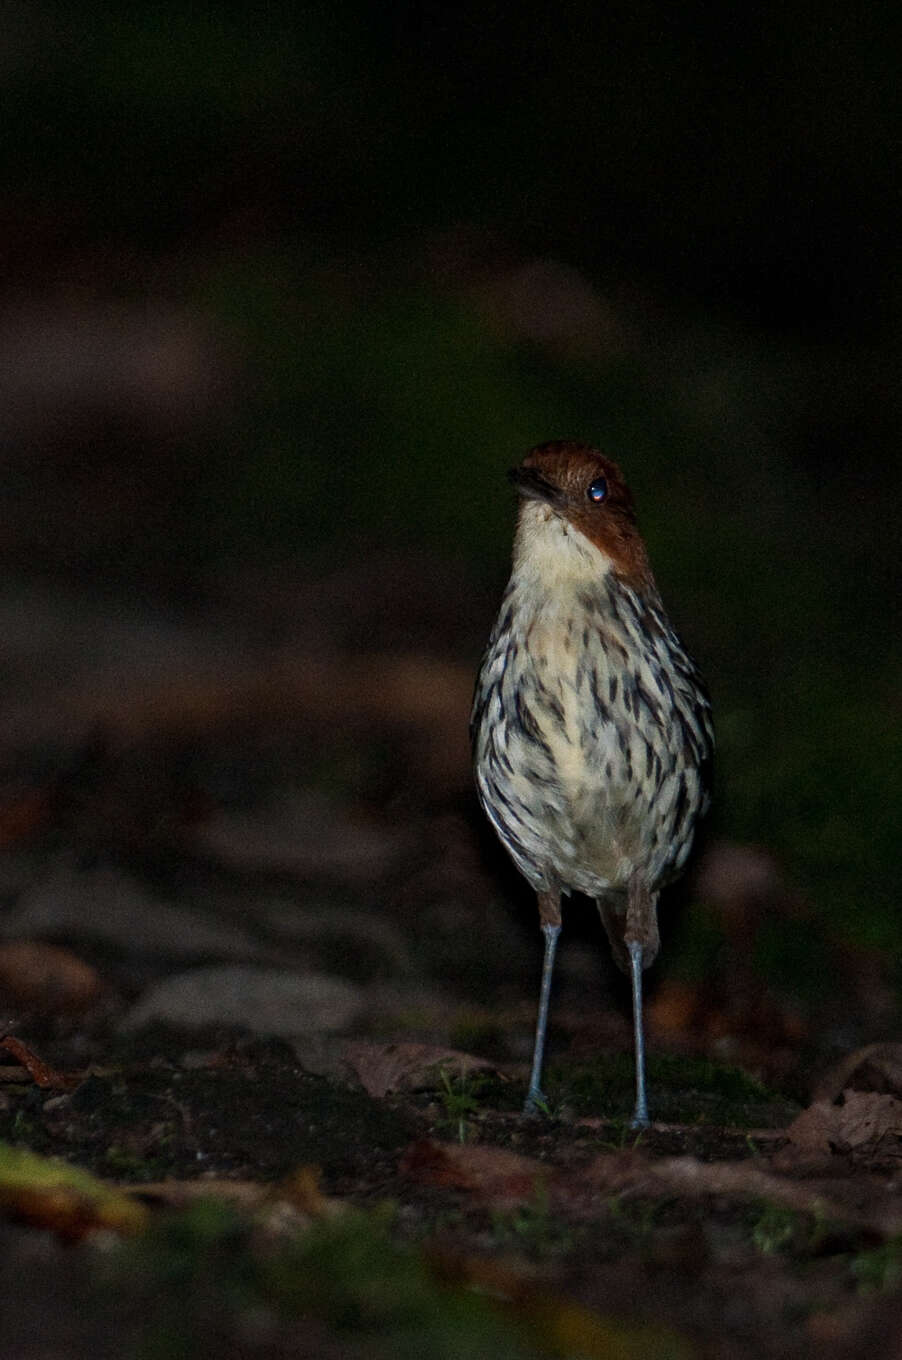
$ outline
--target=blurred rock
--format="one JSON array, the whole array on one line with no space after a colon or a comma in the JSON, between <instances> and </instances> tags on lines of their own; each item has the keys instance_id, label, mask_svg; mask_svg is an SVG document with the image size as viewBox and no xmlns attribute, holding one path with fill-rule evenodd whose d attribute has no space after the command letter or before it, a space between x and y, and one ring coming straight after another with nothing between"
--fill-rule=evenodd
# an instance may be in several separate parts
<instances>
[{"instance_id":1,"label":"blurred rock","mask_svg":"<svg viewBox=\"0 0 902 1360\"><path fill-rule=\"evenodd\" d=\"M275 724L279 731L304 732L308 741L354 740L367 750L377 733L394 752L406 777L457 789L470 788L470 762L467 726L473 683L473 667L423 651L342 651L324 651L316 623L305 633L291 617L270 625L262 641L244 616L229 615L210 627L161 611L144 610L119 602L20 585L0 592L0 753L60 745L66 752L77 748L98 730L114 745L176 736L198 744L205 736L241 725ZM268 640L270 634L285 634L279 646Z\"/></svg>"},{"instance_id":2,"label":"blurred rock","mask_svg":"<svg viewBox=\"0 0 902 1360\"><path fill-rule=\"evenodd\" d=\"M220 360L199 315L171 310L149 315L145 304L130 308L110 302L76 306L58 300L47 306L36 304L6 310L0 329L0 437L6 450L45 430L59 431L61 416L88 411L99 424L102 416L122 414L142 421L155 430L177 427L206 413L226 381Z\"/></svg>"},{"instance_id":3,"label":"blurred rock","mask_svg":"<svg viewBox=\"0 0 902 1360\"><path fill-rule=\"evenodd\" d=\"M791 893L782 869L775 857L762 847L726 841L716 841L705 849L694 874L694 884L699 896L716 909L728 934L742 936L754 927L761 916L775 910L790 911L796 915L800 909L797 898Z\"/></svg>"},{"instance_id":4,"label":"blurred rock","mask_svg":"<svg viewBox=\"0 0 902 1360\"><path fill-rule=\"evenodd\" d=\"M0 455L7 509L0 522L0 557L15 569L41 564L66 573L103 555L107 578L119 575L123 557L136 549L146 559L141 579L178 580L183 570L182 553L159 550L160 536L180 534L180 504L203 473L201 446L206 432L222 418L236 366L199 312L171 307L58 297L6 305L0 318Z\"/></svg>"},{"instance_id":5,"label":"blurred rock","mask_svg":"<svg viewBox=\"0 0 902 1360\"><path fill-rule=\"evenodd\" d=\"M319 909L287 902L283 905L266 906L260 911L259 922L264 929L286 940L330 946L336 941L344 941L355 953L355 976L362 976L361 965L367 965L367 971L390 970L392 976L414 971L414 961L405 936L395 924L373 911L355 910L332 906Z\"/></svg>"},{"instance_id":6,"label":"blurred rock","mask_svg":"<svg viewBox=\"0 0 902 1360\"><path fill-rule=\"evenodd\" d=\"M44 1014L61 1012L76 1013L88 1010L100 999L103 988L97 971L70 950L37 941L17 940L0 945L0 991L11 1003L29 1011L39 1011Z\"/></svg>"},{"instance_id":7,"label":"blurred rock","mask_svg":"<svg viewBox=\"0 0 902 1360\"><path fill-rule=\"evenodd\" d=\"M71 752L99 729L113 736L134 740L149 732L186 731L199 734L249 708L262 666L235 640L212 628L197 627L159 611L140 609L56 587L51 590L21 583L0 592L0 651L3 663L0 723L0 749L16 750L58 745Z\"/></svg>"},{"instance_id":8,"label":"blurred rock","mask_svg":"<svg viewBox=\"0 0 902 1360\"><path fill-rule=\"evenodd\" d=\"M407 846L406 838L391 828L354 816L316 793L298 793L260 810L244 813L219 812L197 829L194 842L205 853L238 870L279 872L300 875L332 874L366 883L398 862Z\"/></svg>"},{"instance_id":9,"label":"blurred rock","mask_svg":"<svg viewBox=\"0 0 902 1360\"><path fill-rule=\"evenodd\" d=\"M128 1014L122 1025L129 1030L151 1022L163 1022L178 1026L227 1025L245 1027L258 1034L293 1037L346 1030L364 1014L365 1002L361 991L339 978L316 973L303 974L255 967L213 966L177 974L152 987Z\"/></svg>"},{"instance_id":10,"label":"blurred rock","mask_svg":"<svg viewBox=\"0 0 902 1360\"><path fill-rule=\"evenodd\" d=\"M176 907L149 894L137 881L111 868L85 870L68 863L22 894L15 906L0 921L0 936L15 938L39 936L99 940L128 952L182 959L213 957L248 960L273 958L275 951L260 947L249 934L238 927L201 917L198 913L183 907Z\"/></svg>"}]
</instances>

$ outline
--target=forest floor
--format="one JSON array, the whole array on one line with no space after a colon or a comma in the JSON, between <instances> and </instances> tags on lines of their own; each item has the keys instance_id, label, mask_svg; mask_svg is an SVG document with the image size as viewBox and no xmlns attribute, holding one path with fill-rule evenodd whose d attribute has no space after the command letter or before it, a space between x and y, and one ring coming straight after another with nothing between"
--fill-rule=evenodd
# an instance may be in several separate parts
<instances>
[{"instance_id":1,"label":"forest floor","mask_svg":"<svg viewBox=\"0 0 902 1360\"><path fill-rule=\"evenodd\" d=\"M571 904L554 988L545 1116L522 1118L540 961L534 908L483 828L469 790L465 730L472 668L440 653L344 652L271 630L241 637L225 606L215 627L32 591L17 653L21 598L0 599L8 661L1 733L8 772L0 806L0 1141L0 1354L18 1360L52 1356L387 1357L717 1357L902 1355L902 1046L842 1042L842 998L827 1028L750 971L745 945L769 912L798 910L763 851L709 844L674 918L705 883L726 924L717 979L667 972L667 941L649 991L651 1129L629 1128L632 1073L628 998L588 904ZM858 958L848 997L870 973ZM346 590L348 619L362 588L352 580Z\"/></svg>"}]
</instances>

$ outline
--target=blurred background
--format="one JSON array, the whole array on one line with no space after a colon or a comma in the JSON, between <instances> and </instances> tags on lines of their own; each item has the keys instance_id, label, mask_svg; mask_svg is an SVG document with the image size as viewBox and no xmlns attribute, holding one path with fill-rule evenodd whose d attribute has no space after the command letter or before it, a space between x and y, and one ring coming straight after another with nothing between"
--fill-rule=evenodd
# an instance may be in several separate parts
<instances>
[{"instance_id":1,"label":"blurred background","mask_svg":"<svg viewBox=\"0 0 902 1360\"><path fill-rule=\"evenodd\" d=\"M147 896L215 923L253 921L274 952L311 950L362 985L406 976L490 1011L501 997L523 1002L526 1045L539 957L533 904L481 824L469 783L466 725L472 679L506 576L514 514L504 472L535 442L586 437L623 463L668 609L711 681L720 740L717 799L693 879L674 896L654 1006L659 1038L758 1063L892 1032L902 996L898 810L902 783L898 606L902 311L900 101L896 11L789 4L742 9L659 3L498 7L470 4L113 4L85 9L25 2L0 9L2 77L0 249L0 828L6 937L61 941L131 1000L180 953L169 925L147 942ZM598 924L576 905L560 1022L603 1005ZM106 917L98 872L120 876ZM229 955L210 933L193 962Z\"/></svg>"}]
</instances>

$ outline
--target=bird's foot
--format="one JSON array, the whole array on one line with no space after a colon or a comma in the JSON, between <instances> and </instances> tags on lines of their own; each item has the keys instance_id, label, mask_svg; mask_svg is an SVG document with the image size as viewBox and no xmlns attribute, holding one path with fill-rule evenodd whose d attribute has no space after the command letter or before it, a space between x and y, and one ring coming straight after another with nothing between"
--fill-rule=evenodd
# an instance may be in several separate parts
<instances>
[{"instance_id":1,"label":"bird's foot","mask_svg":"<svg viewBox=\"0 0 902 1360\"><path fill-rule=\"evenodd\" d=\"M530 1087L524 1104L522 1113L524 1117L550 1116L550 1112L547 1099L541 1089L537 1087Z\"/></svg>"}]
</instances>

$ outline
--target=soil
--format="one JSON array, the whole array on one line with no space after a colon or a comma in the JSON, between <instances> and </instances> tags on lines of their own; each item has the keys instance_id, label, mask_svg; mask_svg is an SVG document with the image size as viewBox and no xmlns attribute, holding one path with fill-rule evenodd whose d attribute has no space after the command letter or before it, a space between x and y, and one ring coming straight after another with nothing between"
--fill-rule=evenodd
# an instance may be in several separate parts
<instances>
[{"instance_id":1,"label":"soil","mask_svg":"<svg viewBox=\"0 0 902 1360\"><path fill-rule=\"evenodd\" d=\"M782 904L729 898L717 970L699 976L667 970L694 889L668 904L662 962L649 986L651 1129L629 1128L632 1070L628 995L612 969L590 904L569 903L554 990L545 1117L522 1117L540 960L533 904L482 826L470 790L464 730L470 671L432 651L400 672L389 651L364 658L350 690L308 641L225 657L220 637L145 618L164 666L149 679L124 630L114 678L91 671L83 617L71 645L69 689L55 681L51 706L35 673L33 705L7 734L7 787L0 803L1 989L6 1048L0 1052L0 1355L15 1360L119 1356L322 1357L717 1357L902 1355L902 1064L894 1044L868 1050L836 1072L837 1032L751 970L753 934ZM15 1182L10 1168L23 1150L89 1171L147 1212L139 1231L114 1231L76 1190L77 1212L59 1190ZM103 692L105 727L82 732L86 696ZM749 863L723 842L707 853L732 866ZM848 1015L846 1051L872 1036ZM64 650L69 610L59 607L53 645Z\"/></svg>"},{"instance_id":2,"label":"soil","mask_svg":"<svg viewBox=\"0 0 902 1360\"><path fill-rule=\"evenodd\" d=\"M556 1327L537 1321L526 1301L534 1293L616 1328L624 1348L609 1353L739 1356L857 1355L862 1336L889 1335L898 1311L902 1250L886 1227L886 1208L899 1202L899 1140L878 1154L786 1158L791 1145L782 1129L662 1124L637 1134L622 1122L580 1116L526 1119L509 1108L515 1083L488 1076L460 1115L460 1082L376 1100L357 1085L306 1072L287 1042L159 1030L141 1035L140 1050L112 1042L100 1067L63 1095L24 1081L5 1083L0 1138L69 1160L165 1205L186 1182L206 1184L215 1200L225 1183L282 1185L301 1166L314 1166L324 1204L350 1206L372 1220L390 1208L386 1253L414 1249L432 1263L440 1299L449 1279L472 1290L493 1266L517 1320L517 1355L600 1354L599 1349L562 1350ZM219 1265L189 1271L188 1303L168 1253L113 1297L90 1234L78 1246L57 1244L44 1226L3 1225L3 1355L27 1356L180 1352L184 1338L227 1355L358 1354L362 1328L339 1313L301 1309L301 1320L269 1315L256 1345L246 1336L257 1301L231 1297L229 1275L260 1249L229 1220ZM163 1309L174 1309L184 1324L160 1341L140 1304L150 1279ZM421 1354L445 1354L431 1314L420 1319ZM374 1353L393 1353L393 1327L387 1324ZM771 1111L777 1123L786 1119L787 1103L775 1097ZM203 1250L186 1229L189 1256ZM718 1183L717 1166L729 1169L731 1179ZM684 1176L689 1168L700 1174L700 1186ZM163 1218L187 1211L155 1208Z\"/></svg>"}]
</instances>

